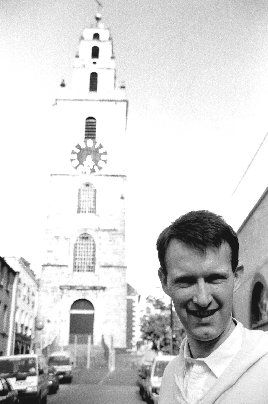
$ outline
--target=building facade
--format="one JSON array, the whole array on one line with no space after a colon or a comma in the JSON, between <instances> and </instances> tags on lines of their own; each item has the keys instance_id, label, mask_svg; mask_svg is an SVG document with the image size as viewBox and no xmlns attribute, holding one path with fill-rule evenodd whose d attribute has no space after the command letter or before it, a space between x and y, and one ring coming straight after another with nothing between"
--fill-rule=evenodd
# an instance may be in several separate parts
<instances>
[{"instance_id":1,"label":"building facade","mask_svg":"<svg viewBox=\"0 0 268 404\"><path fill-rule=\"evenodd\" d=\"M128 103L126 99L124 85L117 87L115 60L110 32L102 22L100 14L96 14L96 21L91 27L84 30L79 43L79 49L74 59L71 85L62 82L59 95L54 104L55 121L54 126L56 142L62 146L58 149L57 170L51 173L50 202L46 235L46 248L40 283L39 308L39 317L43 322L44 326L41 332L41 348L51 345L65 347L73 343L76 337L82 342L90 335L93 345L99 345L112 339L116 348L126 348L126 298L127 294L125 248L125 186L126 182L125 163L125 138Z\"/></svg>"},{"instance_id":2,"label":"building facade","mask_svg":"<svg viewBox=\"0 0 268 404\"><path fill-rule=\"evenodd\" d=\"M244 269L242 284L235 294L234 305L234 315L248 328L268 330L268 187L248 215L238 230L238 235L240 247L240 263Z\"/></svg>"},{"instance_id":3,"label":"building facade","mask_svg":"<svg viewBox=\"0 0 268 404\"><path fill-rule=\"evenodd\" d=\"M128 350L132 351L137 349L137 344L140 339L141 335L140 326L140 301L141 297L138 293L132 286L128 284L127 287L127 339L126 344Z\"/></svg>"},{"instance_id":4,"label":"building facade","mask_svg":"<svg viewBox=\"0 0 268 404\"><path fill-rule=\"evenodd\" d=\"M14 313L14 289L13 287L16 276L16 272L11 268L3 257L0 257L0 320L0 356L10 354L10 344L12 340L12 333Z\"/></svg>"},{"instance_id":5,"label":"building facade","mask_svg":"<svg viewBox=\"0 0 268 404\"><path fill-rule=\"evenodd\" d=\"M240 246L239 257L239 263L243 268L243 274L241 280L241 285L234 295L234 315L239 320L248 328L268 330L268 255L267 251L268 241L268 201L267 178L268 161L267 157L268 153L268 134L266 134L248 165L232 195L230 209L232 226L237 232Z\"/></svg>"},{"instance_id":6,"label":"building facade","mask_svg":"<svg viewBox=\"0 0 268 404\"><path fill-rule=\"evenodd\" d=\"M6 260L16 273L17 278L15 294L16 294L15 303L15 314L14 321L12 342L10 350L11 354L22 354L29 353L33 350L33 346L35 342L35 325L37 313L38 295L38 282L33 271L31 270L30 265L24 258L8 257Z\"/></svg>"}]
</instances>

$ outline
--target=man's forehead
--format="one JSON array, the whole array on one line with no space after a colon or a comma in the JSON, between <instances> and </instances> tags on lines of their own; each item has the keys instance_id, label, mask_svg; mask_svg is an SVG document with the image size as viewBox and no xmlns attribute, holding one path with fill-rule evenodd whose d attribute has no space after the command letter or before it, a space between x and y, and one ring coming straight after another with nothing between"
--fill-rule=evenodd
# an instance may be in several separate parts
<instances>
[{"instance_id":1,"label":"man's forehead","mask_svg":"<svg viewBox=\"0 0 268 404\"><path fill-rule=\"evenodd\" d=\"M166 258L173 256L181 257L181 258L189 256L205 256L209 253L220 254L218 253L224 254L228 254L231 258L231 250L230 246L227 242L223 240L219 246L211 245L205 246L196 244L194 245L188 244L180 240L173 238L168 244L166 252Z\"/></svg>"}]
</instances>

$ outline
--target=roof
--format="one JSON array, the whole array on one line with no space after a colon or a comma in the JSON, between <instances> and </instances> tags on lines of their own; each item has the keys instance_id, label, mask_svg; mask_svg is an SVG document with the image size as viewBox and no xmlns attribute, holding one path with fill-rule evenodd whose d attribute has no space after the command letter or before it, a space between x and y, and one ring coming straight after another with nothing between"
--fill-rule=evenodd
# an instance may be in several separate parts
<instances>
[{"instance_id":1,"label":"roof","mask_svg":"<svg viewBox=\"0 0 268 404\"><path fill-rule=\"evenodd\" d=\"M268 187L267 187L261 196L250 211L242 223L237 231L237 233L241 232L244 227L254 213L258 208L267 195L268 193Z\"/></svg>"},{"instance_id":2,"label":"roof","mask_svg":"<svg viewBox=\"0 0 268 404\"><path fill-rule=\"evenodd\" d=\"M11 266L10 266L6 259L4 257L0 257L0 261L3 265L7 266L9 270L14 272L15 274L16 270Z\"/></svg>"}]
</instances>

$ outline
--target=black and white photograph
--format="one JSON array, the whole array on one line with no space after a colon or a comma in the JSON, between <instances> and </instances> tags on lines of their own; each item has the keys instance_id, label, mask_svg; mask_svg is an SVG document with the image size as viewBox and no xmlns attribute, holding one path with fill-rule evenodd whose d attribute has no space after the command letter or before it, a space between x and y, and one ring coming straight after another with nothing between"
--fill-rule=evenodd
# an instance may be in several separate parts
<instances>
[{"instance_id":1,"label":"black and white photograph","mask_svg":"<svg viewBox=\"0 0 268 404\"><path fill-rule=\"evenodd\" d=\"M73 404L233 404L264 404L268 402L268 58L268 2L264 0L131 0L0 0L0 185L0 403Z\"/></svg>"}]
</instances>

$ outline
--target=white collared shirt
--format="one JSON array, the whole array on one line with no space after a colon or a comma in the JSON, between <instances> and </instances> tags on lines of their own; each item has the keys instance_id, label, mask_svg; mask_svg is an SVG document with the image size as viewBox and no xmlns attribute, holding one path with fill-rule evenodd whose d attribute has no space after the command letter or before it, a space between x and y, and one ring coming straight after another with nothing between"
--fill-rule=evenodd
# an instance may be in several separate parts
<instances>
[{"instance_id":1,"label":"white collared shirt","mask_svg":"<svg viewBox=\"0 0 268 404\"><path fill-rule=\"evenodd\" d=\"M223 373L242 346L242 324L237 323L236 327L227 339L214 351L207 358L199 358L195 359L191 358L188 346L187 339L184 348L183 356L184 363L177 377L175 378L179 388L186 400L191 404L196 404L207 392L211 388L215 382Z\"/></svg>"}]
</instances>

